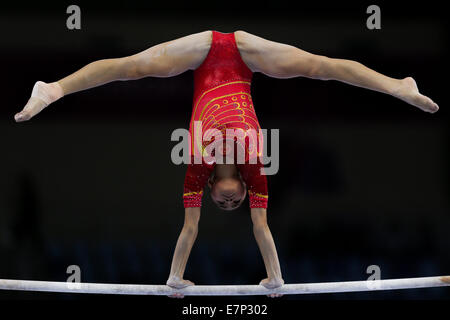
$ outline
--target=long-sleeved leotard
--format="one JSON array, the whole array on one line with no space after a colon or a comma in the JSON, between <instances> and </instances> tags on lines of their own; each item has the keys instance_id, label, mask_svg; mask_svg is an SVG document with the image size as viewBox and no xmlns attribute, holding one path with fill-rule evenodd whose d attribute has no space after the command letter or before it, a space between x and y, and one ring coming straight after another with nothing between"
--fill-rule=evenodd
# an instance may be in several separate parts
<instances>
[{"instance_id":1,"label":"long-sleeved leotard","mask_svg":"<svg viewBox=\"0 0 450 320\"><path fill-rule=\"evenodd\" d=\"M241 57L235 41L234 33L224 34L213 30L213 37L210 49L207 56L201 65L194 72L194 95L193 108L189 131L191 136L190 147L191 162L188 166L185 178L183 199L185 207L200 207L204 187L216 163L215 155L219 149L224 154L231 149L225 148L234 148L234 159L240 173L247 186L251 208L267 208L268 193L266 176L262 173L263 167L259 158L262 153L262 137L260 133L260 127L255 112L251 96L250 89L253 73L246 65ZM222 133L220 137L216 135L210 129L215 129ZM225 131L235 129L235 135L230 135ZM242 154L242 158L238 158L237 154Z\"/></svg>"}]
</instances>

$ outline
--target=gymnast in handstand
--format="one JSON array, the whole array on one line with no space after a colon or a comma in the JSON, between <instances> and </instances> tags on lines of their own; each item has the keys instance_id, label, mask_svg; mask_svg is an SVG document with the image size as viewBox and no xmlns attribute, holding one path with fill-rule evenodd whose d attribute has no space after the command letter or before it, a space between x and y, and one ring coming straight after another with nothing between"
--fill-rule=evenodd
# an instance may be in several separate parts
<instances>
[{"instance_id":1,"label":"gymnast in handstand","mask_svg":"<svg viewBox=\"0 0 450 320\"><path fill-rule=\"evenodd\" d=\"M245 143L234 150L244 149L245 162L217 161L217 154L211 153L206 161L203 156L210 140L195 136L193 127L199 122L203 133L214 128L224 133L227 129L258 131L260 128L250 93L251 82L253 73L260 72L270 77L283 78L304 77L323 80L335 80L391 95L427 112L434 113L439 109L437 104L420 93L414 79L410 77L399 79L389 77L370 69L358 62L312 54L290 45L274 42L243 31L231 33L222 33L215 31L204 31L153 46L146 50L131 56L95 61L59 81L48 83L40 81L35 83L31 96L23 110L15 115L15 121L20 122L29 120L49 105L66 95L119 80L134 80L146 77L172 77L189 70L194 70L194 97L190 128L192 140L190 146L192 160L188 165L185 178L183 199L185 210L184 225L177 241L167 285L178 289L195 284L183 278L186 264L192 247L197 235L203 189L208 183L212 201L224 210L232 210L239 207L248 193L254 234L265 264L267 277L259 283L270 289L284 285L275 245L267 223L267 207L268 199L267 182L261 162L250 163L249 158L261 153L252 149ZM235 155L223 152L221 156L235 160ZM196 154L201 156L200 161L194 161ZM224 134L223 144L230 142Z\"/></svg>"}]
</instances>

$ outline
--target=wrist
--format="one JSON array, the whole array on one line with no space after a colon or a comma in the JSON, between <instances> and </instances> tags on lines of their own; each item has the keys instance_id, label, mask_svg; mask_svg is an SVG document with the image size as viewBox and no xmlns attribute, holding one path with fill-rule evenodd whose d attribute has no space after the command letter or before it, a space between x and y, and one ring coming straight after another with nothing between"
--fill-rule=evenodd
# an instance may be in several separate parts
<instances>
[{"instance_id":1,"label":"wrist","mask_svg":"<svg viewBox=\"0 0 450 320\"><path fill-rule=\"evenodd\" d=\"M284 281L282 277L281 273L277 273L277 274L268 275L268 278L270 282L280 282L284 283Z\"/></svg>"},{"instance_id":2,"label":"wrist","mask_svg":"<svg viewBox=\"0 0 450 320\"><path fill-rule=\"evenodd\" d=\"M169 275L167 282L178 281L179 281L183 278L181 276L173 274Z\"/></svg>"}]
</instances>

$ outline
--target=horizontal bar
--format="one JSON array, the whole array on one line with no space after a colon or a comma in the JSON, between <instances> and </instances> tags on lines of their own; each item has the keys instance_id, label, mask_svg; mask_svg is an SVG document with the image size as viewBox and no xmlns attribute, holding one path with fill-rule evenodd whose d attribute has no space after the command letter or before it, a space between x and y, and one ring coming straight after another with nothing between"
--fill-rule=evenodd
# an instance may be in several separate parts
<instances>
[{"instance_id":1,"label":"horizontal bar","mask_svg":"<svg viewBox=\"0 0 450 320\"><path fill-rule=\"evenodd\" d=\"M295 284L286 284L280 287L273 289L268 289L260 285L197 285L188 287L181 289L175 289L165 285L143 285L121 284L89 283L56 282L44 281L20 280L0 279L0 290L36 291L45 292L74 293L101 294L128 295L170 295L176 293L180 293L186 296L233 296L256 295L265 295L273 293L286 294L308 294L353 292L408 289L425 288L450 286L450 276L438 276L432 277L393 279L356 281Z\"/></svg>"}]
</instances>

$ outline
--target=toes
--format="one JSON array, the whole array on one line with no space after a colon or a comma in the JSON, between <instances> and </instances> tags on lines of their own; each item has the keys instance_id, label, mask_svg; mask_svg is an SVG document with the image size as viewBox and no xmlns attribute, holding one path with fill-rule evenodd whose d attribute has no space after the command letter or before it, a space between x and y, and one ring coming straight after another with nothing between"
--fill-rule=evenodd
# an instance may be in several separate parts
<instances>
[{"instance_id":1,"label":"toes","mask_svg":"<svg viewBox=\"0 0 450 320\"><path fill-rule=\"evenodd\" d=\"M417 106L418 107L424 111L428 112L433 113L439 110L439 108L437 104L432 101L429 97L419 94L418 94L413 101L413 105Z\"/></svg>"},{"instance_id":2,"label":"toes","mask_svg":"<svg viewBox=\"0 0 450 320\"><path fill-rule=\"evenodd\" d=\"M433 113L438 111L439 110L439 106L430 99L431 105L431 112Z\"/></svg>"},{"instance_id":3,"label":"toes","mask_svg":"<svg viewBox=\"0 0 450 320\"><path fill-rule=\"evenodd\" d=\"M16 114L14 117L15 121L18 122L22 121L22 115L20 114Z\"/></svg>"},{"instance_id":4,"label":"toes","mask_svg":"<svg viewBox=\"0 0 450 320\"><path fill-rule=\"evenodd\" d=\"M19 113L15 115L15 119L17 122L26 121L30 119L32 117L27 113Z\"/></svg>"},{"instance_id":5,"label":"toes","mask_svg":"<svg viewBox=\"0 0 450 320\"><path fill-rule=\"evenodd\" d=\"M434 103L430 98L426 97L425 100L426 100L426 104L430 112L436 112L438 109L437 104Z\"/></svg>"}]
</instances>

